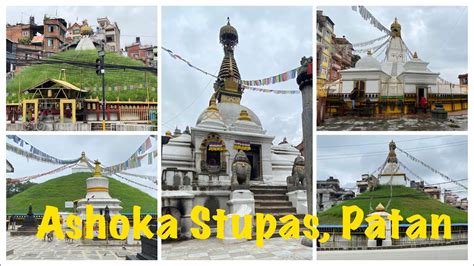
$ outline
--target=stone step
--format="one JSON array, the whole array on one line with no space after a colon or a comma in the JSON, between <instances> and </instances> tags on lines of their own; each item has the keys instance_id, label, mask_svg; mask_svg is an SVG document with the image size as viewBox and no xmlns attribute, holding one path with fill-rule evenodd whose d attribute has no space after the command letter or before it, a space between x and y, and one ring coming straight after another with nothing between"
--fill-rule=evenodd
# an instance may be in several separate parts
<instances>
[{"instance_id":1,"label":"stone step","mask_svg":"<svg viewBox=\"0 0 474 266\"><path fill-rule=\"evenodd\" d=\"M255 207L255 212L258 213L292 213L296 212L296 208L292 207L288 207L272 206L267 206L263 207Z\"/></svg>"},{"instance_id":2,"label":"stone step","mask_svg":"<svg viewBox=\"0 0 474 266\"><path fill-rule=\"evenodd\" d=\"M259 201L263 201L276 200L288 201L288 196L281 194L261 194L255 195L254 193L254 199Z\"/></svg>"},{"instance_id":3,"label":"stone step","mask_svg":"<svg viewBox=\"0 0 474 266\"><path fill-rule=\"evenodd\" d=\"M290 214L294 215L295 217L301 220L304 219L305 215L306 214L300 214L284 212L277 212L273 213L269 213L272 215L278 220L282 217Z\"/></svg>"},{"instance_id":4,"label":"stone step","mask_svg":"<svg viewBox=\"0 0 474 266\"><path fill-rule=\"evenodd\" d=\"M288 186L279 186L263 185L251 185L250 188L250 190L255 189L285 189L286 191L287 187Z\"/></svg>"},{"instance_id":5,"label":"stone step","mask_svg":"<svg viewBox=\"0 0 474 266\"><path fill-rule=\"evenodd\" d=\"M255 207L275 206L282 206L292 207L292 203L286 200L256 200L255 203Z\"/></svg>"},{"instance_id":6,"label":"stone step","mask_svg":"<svg viewBox=\"0 0 474 266\"><path fill-rule=\"evenodd\" d=\"M285 195L288 192L286 188L284 189L249 189L255 194L281 194Z\"/></svg>"}]
</instances>

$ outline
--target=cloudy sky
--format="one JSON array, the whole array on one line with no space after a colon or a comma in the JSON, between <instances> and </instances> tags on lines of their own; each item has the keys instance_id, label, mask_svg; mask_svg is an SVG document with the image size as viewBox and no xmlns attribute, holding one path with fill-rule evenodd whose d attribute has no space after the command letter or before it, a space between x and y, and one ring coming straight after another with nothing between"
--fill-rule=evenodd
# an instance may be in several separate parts
<instances>
[{"instance_id":1,"label":"cloudy sky","mask_svg":"<svg viewBox=\"0 0 474 266\"><path fill-rule=\"evenodd\" d=\"M120 135L122 136L110 135L105 136L83 135L62 135L50 136L24 135L18 136L35 147L48 154L57 158L66 160L79 158L83 150L89 159L94 160L98 159L104 166L109 166L121 163L127 160L138 148L146 139L147 135L136 136ZM61 165L39 162L35 160L28 160L24 157L7 150L6 157L15 169L14 173L6 174L10 178L19 178L47 172L60 167ZM142 167L127 170L126 172L152 176L157 176L157 167L156 160L149 166L146 158L141 161ZM61 176L71 174L71 169L67 169L62 172L44 176L33 180L33 182L40 183ZM156 190L149 189L129 182L115 176L111 176L121 182L128 184L141 190L156 198L157 194ZM150 181L140 179L136 177L124 176L128 178L134 179L147 186L152 187L157 187ZM157 146L156 140L151 138L153 145L149 151L155 150ZM7 138L7 143L18 146L11 140Z\"/></svg>"},{"instance_id":2,"label":"cloudy sky","mask_svg":"<svg viewBox=\"0 0 474 266\"><path fill-rule=\"evenodd\" d=\"M389 141L394 140L398 147L444 174L456 180L467 179L467 136L434 136L430 135L416 136L356 136L317 136L317 180L324 180L331 176L339 179L342 187L349 188L356 188L356 180L360 179L362 174L370 174L380 167L387 157ZM415 174L431 184L439 183L447 181L442 177L434 173L420 164L413 161L404 154L398 150L397 157L401 163L405 165ZM466 191L452 183L441 185L442 189L451 189L463 197L467 196ZM405 169L401 168L406 173L408 178L418 181L416 177ZM468 182L466 180L461 183L467 186Z\"/></svg>"},{"instance_id":3,"label":"cloudy sky","mask_svg":"<svg viewBox=\"0 0 474 266\"><path fill-rule=\"evenodd\" d=\"M229 16L231 24L238 30L239 42L235 49L235 57L243 80L260 79L287 71L299 66L301 57L312 55L312 7L162 7L162 45L188 60L193 64L213 74L218 72L223 56L223 49L219 42L219 28L226 24ZM207 76L190 68L184 63L174 59L163 52L162 61L163 130L173 130L177 126L183 129L188 125L193 127L199 115L207 106L213 91L214 78ZM243 94L241 104L253 110L259 117L267 134L275 136L274 144L280 142L286 136L292 144L297 145L301 140L301 95L282 95L248 91ZM270 87L277 89L298 90L295 79Z\"/></svg>"},{"instance_id":4,"label":"cloudy sky","mask_svg":"<svg viewBox=\"0 0 474 266\"><path fill-rule=\"evenodd\" d=\"M417 52L419 58L430 63L428 67L435 72L440 72L441 77L454 83L458 83L457 75L468 72L467 67L467 18L468 12L467 7L454 6L452 7L418 7L414 6L406 7L381 7L367 6L367 8L385 27L389 29L396 16L402 27L402 37L409 48L413 52ZM335 24L335 32L338 37L345 35L347 39L353 43L357 43L374 39L385 35L362 18L358 12L353 12L350 6L342 7L318 7L318 10L322 10L325 15L329 16Z\"/></svg>"},{"instance_id":5,"label":"cloudy sky","mask_svg":"<svg viewBox=\"0 0 474 266\"><path fill-rule=\"evenodd\" d=\"M110 21L118 24L121 34L121 44L122 48L134 42L136 36L140 36L142 44L157 44L157 8L152 6L148 7L144 6L109 6L105 7L97 6L60 6L62 7L41 6L27 7L27 6L7 7L7 23L14 24L22 22L28 23L30 14L34 16L36 24L42 24L43 17L46 15L53 17L57 16L65 19L69 23L73 24L75 22L82 23L83 19L87 19L89 24L95 29L97 25L97 18L102 17L108 17Z\"/></svg>"}]
</instances>

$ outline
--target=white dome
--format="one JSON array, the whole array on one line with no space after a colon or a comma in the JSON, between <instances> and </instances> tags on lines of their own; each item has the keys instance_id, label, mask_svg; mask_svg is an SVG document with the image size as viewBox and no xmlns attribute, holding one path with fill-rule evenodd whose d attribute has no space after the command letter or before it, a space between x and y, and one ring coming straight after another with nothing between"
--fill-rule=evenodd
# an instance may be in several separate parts
<instances>
[{"instance_id":1,"label":"white dome","mask_svg":"<svg viewBox=\"0 0 474 266\"><path fill-rule=\"evenodd\" d=\"M217 107L222 120L227 127L231 126L235 121L237 121L240 116L241 111L244 110L248 113L252 121L256 124L261 127L261 123L257 115L253 111L246 107L242 105L234 103L217 103ZM197 126L205 120L206 117L207 107L201 114L198 118L196 124Z\"/></svg>"},{"instance_id":2,"label":"white dome","mask_svg":"<svg viewBox=\"0 0 474 266\"><path fill-rule=\"evenodd\" d=\"M367 55L367 56L363 58L358 61L357 62L355 66L356 69L372 69L381 70L382 67L381 66L380 62L371 55Z\"/></svg>"}]
</instances>

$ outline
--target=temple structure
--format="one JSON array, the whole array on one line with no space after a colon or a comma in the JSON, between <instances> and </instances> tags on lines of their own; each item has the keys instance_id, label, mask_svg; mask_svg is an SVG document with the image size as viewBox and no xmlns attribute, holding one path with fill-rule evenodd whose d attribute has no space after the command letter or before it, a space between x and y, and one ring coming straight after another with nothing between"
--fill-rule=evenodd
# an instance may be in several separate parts
<instances>
[{"instance_id":1,"label":"temple structure","mask_svg":"<svg viewBox=\"0 0 474 266\"><path fill-rule=\"evenodd\" d=\"M332 113L343 113L342 108L351 109L350 93L355 89L357 93L356 100L356 107L370 109L376 114L405 114L416 113L420 107L420 101L424 96L427 100L429 109L435 109L435 103L442 103L446 111L467 110L467 87L462 84L452 84L440 78L438 72L434 72L427 67L429 63L422 60L417 52L411 53L402 38L401 32L402 28L396 17L390 28L391 32L382 61L377 60L369 49L366 56L357 61L355 67L340 71L342 78L326 85L326 90L328 94L327 112Z\"/></svg>"},{"instance_id":2,"label":"temple structure","mask_svg":"<svg viewBox=\"0 0 474 266\"><path fill-rule=\"evenodd\" d=\"M95 160L95 171L93 176L87 179L87 193L85 197L77 202L77 208L76 210L78 215L85 219L86 209L86 205L92 205L94 208L94 214L104 214L106 208L108 208L111 217L116 214L119 214L122 209L120 200L112 198L109 193L109 181L107 177L102 177L101 173L100 162Z\"/></svg>"},{"instance_id":3,"label":"temple structure","mask_svg":"<svg viewBox=\"0 0 474 266\"><path fill-rule=\"evenodd\" d=\"M187 129L182 133L178 130L173 134L168 131L165 137L170 140L162 149L162 166L163 172L162 185L163 191L162 196L164 213L177 213L184 221L183 234L185 238L190 224L188 213L193 206L200 205L207 207L211 210L211 215L217 209L229 210L228 203L231 192L231 185L242 187L232 178L246 172L248 168L241 172L239 166L234 167L234 163L250 164L249 181L249 187L255 198L255 212L265 211L272 213L287 213L296 212L288 198L287 177L292 175L295 158L300 154L298 149L288 143L285 139L277 145L273 145L274 137L267 134L257 114L247 107L240 104L244 91L242 86L239 82L241 78L234 55L234 49L238 42L238 32L229 22L220 29L219 40L223 46L224 54L217 79L214 84L214 93L210 96L209 104L197 118L195 126ZM243 151L248 160L237 159L238 153ZM274 205L270 204L262 205L264 200L275 200Z\"/></svg>"}]
</instances>

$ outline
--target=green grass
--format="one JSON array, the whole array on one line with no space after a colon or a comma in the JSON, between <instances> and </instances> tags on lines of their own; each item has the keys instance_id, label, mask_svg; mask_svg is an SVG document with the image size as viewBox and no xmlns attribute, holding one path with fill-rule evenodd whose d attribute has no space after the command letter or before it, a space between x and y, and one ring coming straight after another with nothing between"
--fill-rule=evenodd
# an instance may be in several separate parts
<instances>
[{"instance_id":1,"label":"green grass","mask_svg":"<svg viewBox=\"0 0 474 266\"><path fill-rule=\"evenodd\" d=\"M66 69L66 81L82 88L93 88L97 87L101 88L101 78L96 74L94 66L90 67L80 67L67 64L44 64L40 65L34 65L26 67L11 80L7 84L7 91L9 95L6 102L18 102L18 92L25 89L30 88L47 79L53 78L58 80L61 69ZM149 100L157 100L156 91L150 88L157 88L157 75L149 72L134 70L106 70L106 99L115 101L118 97L122 100L138 100L143 101L147 99L147 86L149 89ZM90 50L80 51L70 50L53 55L49 58L54 59L81 62L85 62L94 64L98 56L97 50ZM141 61L132 59L115 53L110 52L105 55L105 63L109 64L133 66L145 66ZM107 87L122 86L126 86L129 88L130 84L136 87L132 90L109 91ZM91 91L87 98L91 96L102 98L101 89L97 91ZM27 94L21 94L21 98L28 98ZM141 89L136 88L141 85Z\"/></svg>"},{"instance_id":2,"label":"green grass","mask_svg":"<svg viewBox=\"0 0 474 266\"><path fill-rule=\"evenodd\" d=\"M468 213L429 197L424 193L411 188L400 186L393 186L393 192L391 201L388 212L390 213L390 209L400 209L400 215L405 218L401 223L407 223L405 219L417 213L425 218L429 224L431 214L446 214L450 216L452 223L467 223L468 219ZM372 210L380 203L387 207L390 195L390 186L380 186L374 191L362 193L353 199L345 201L323 212L318 213L320 224L342 224L342 206L347 206L356 205L362 209L365 215L370 214L370 203L372 200Z\"/></svg>"},{"instance_id":3,"label":"green grass","mask_svg":"<svg viewBox=\"0 0 474 266\"><path fill-rule=\"evenodd\" d=\"M12 197L7 199L7 213L27 213L29 204L32 204L34 213L44 213L45 205L51 205L59 208L60 211L72 211L72 209L65 209L65 201L74 201L85 197L86 193L86 179L91 177L91 173L76 173L70 175L59 177L34 186ZM132 213L133 204L141 207L141 213L157 213L157 200L145 193L126 184L120 182L112 178L109 178L109 192L112 197L121 200L121 205L123 208L122 213Z\"/></svg>"}]
</instances>

